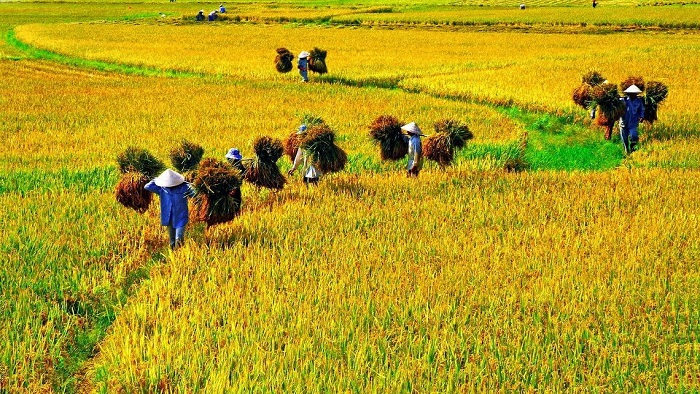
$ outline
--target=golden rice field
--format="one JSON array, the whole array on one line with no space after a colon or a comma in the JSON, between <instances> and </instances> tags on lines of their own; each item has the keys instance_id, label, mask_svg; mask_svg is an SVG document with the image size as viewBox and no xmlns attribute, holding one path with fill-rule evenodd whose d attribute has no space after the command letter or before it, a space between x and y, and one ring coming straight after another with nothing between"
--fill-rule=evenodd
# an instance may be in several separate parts
<instances>
[{"instance_id":1,"label":"golden rice field","mask_svg":"<svg viewBox=\"0 0 700 394\"><path fill-rule=\"evenodd\" d=\"M694 29L696 5L651 7L621 0L602 4L588 20L589 5L543 1L518 14L504 2L463 2L466 12L431 0L410 6L372 0L360 6L311 1L273 3L231 2L231 20L199 25L190 20L191 10L219 5L195 3L124 3L116 1L103 3L0 3L0 135L4 143L0 166L0 384L0 393L461 392L693 392L700 390L700 163L698 101L700 37ZM318 187L305 188L295 176L281 192L271 192L244 185L242 214L229 223L206 229L202 223L189 224L184 247L170 252L156 202L143 216L115 202L116 156L129 146L144 147L166 162L171 148L184 138L203 145L206 157L221 157L234 145L247 157L257 136L287 137L306 113L321 116L336 131L337 142L349 155L346 171L324 177ZM583 72L596 68L616 83L633 73L668 84L671 92L655 126L642 125L642 149L625 158L617 141L606 142L581 109L573 108L570 95ZM418 179L405 178L403 161L384 164L368 135L368 125L381 113L417 122L428 135L439 118L464 120L475 136L450 168L428 163ZM329 74L302 85L296 73L277 74L271 61L279 45L298 51L318 46L328 50ZM531 169L516 173L503 171L506 160L525 160ZM656 31L614 32L636 22L655 26ZM581 21L606 28L583 27L574 35L571 26ZM283 157L278 163L284 172L291 164Z\"/></svg>"},{"instance_id":2,"label":"golden rice field","mask_svg":"<svg viewBox=\"0 0 700 394\"><path fill-rule=\"evenodd\" d=\"M237 24L200 25L101 24L27 25L16 28L17 38L32 45L71 56L134 65L229 76L242 79L294 81L297 74L278 74L271 65L274 54L273 47L285 46L293 50L319 46L331 52L328 62L332 73L328 81L350 81L354 83L396 83L401 87L439 95L453 95L499 103L515 103L522 106L550 111L572 111L571 91L579 84L581 74L591 69L599 70L611 81L619 82L629 75L642 75L648 80L658 80L668 84L673 93L663 105L663 134L682 132L686 135L698 135L700 120L697 109L700 105L696 92L700 89L700 35L692 33L682 35L642 33L607 35L493 33L306 27L298 28L299 34L291 34L286 26ZM188 53L187 59L182 59L181 53Z\"/></svg>"}]
</instances>

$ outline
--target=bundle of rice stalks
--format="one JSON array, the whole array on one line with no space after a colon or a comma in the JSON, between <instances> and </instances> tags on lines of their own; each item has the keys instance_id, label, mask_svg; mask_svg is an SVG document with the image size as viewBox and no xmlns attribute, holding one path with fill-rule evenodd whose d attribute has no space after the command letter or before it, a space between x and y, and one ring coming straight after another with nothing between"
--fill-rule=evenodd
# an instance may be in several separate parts
<instances>
[{"instance_id":1,"label":"bundle of rice stalks","mask_svg":"<svg viewBox=\"0 0 700 394\"><path fill-rule=\"evenodd\" d=\"M643 93L645 90L645 82L642 76L628 76L621 84L620 86L622 91L626 90L628 88L633 85L636 85Z\"/></svg>"},{"instance_id":2,"label":"bundle of rice stalks","mask_svg":"<svg viewBox=\"0 0 700 394\"><path fill-rule=\"evenodd\" d=\"M583 108L588 109L593 101L592 94L592 86L586 83L583 83L573 91L572 96L574 103Z\"/></svg>"},{"instance_id":3,"label":"bundle of rice stalks","mask_svg":"<svg viewBox=\"0 0 700 394\"><path fill-rule=\"evenodd\" d=\"M438 132L426 138L425 142L423 144L423 153L427 159L437 162L442 167L450 165L454 159L454 147L450 140L451 140L450 135L446 132Z\"/></svg>"},{"instance_id":4,"label":"bundle of rice stalks","mask_svg":"<svg viewBox=\"0 0 700 394\"><path fill-rule=\"evenodd\" d=\"M149 178L138 172L128 172L123 174L115 190L116 200L127 208L133 209L139 213L144 213L149 207L152 200L152 193L144 189L144 186L149 182Z\"/></svg>"},{"instance_id":5,"label":"bundle of rice stalks","mask_svg":"<svg viewBox=\"0 0 700 394\"><path fill-rule=\"evenodd\" d=\"M133 147L128 147L125 151L117 156L117 160L120 172L123 174L130 172L138 172L150 179L155 177L165 170L165 166L163 162L158 159L149 152L147 150Z\"/></svg>"},{"instance_id":6,"label":"bundle of rice stalks","mask_svg":"<svg viewBox=\"0 0 700 394\"><path fill-rule=\"evenodd\" d=\"M296 155L298 149L301 144L301 135L298 135L296 131L294 131L285 139L284 144L284 152L289 158L292 163Z\"/></svg>"},{"instance_id":7,"label":"bundle of rice stalks","mask_svg":"<svg viewBox=\"0 0 700 394\"><path fill-rule=\"evenodd\" d=\"M401 130L402 123L396 117L389 115L381 115L374 120L370 126L370 136L379 144L380 152L380 156L382 160L399 160L406 156L408 151L408 147Z\"/></svg>"},{"instance_id":8,"label":"bundle of rice stalks","mask_svg":"<svg viewBox=\"0 0 700 394\"><path fill-rule=\"evenodd\" d=\"M194 201L197 216L199 220L206 222L210 226L232 220L240 210L240 187L242 183L240 172L232 167L229 163L223 162L213 158L206 158L200 165L193 183L196 191Z\"/></svg>"},{"instance_id":9,"label":"bundle of rice stalks","mask_svg":"<svg viewBox=\"0 0 700 394\"><path fill-rule=\"evenodd\" d=\"M582 83L591 86L591 87L596 86L603 84L606 79L602 74L597 71L592 70L588 72L582 76Z\"/></svg>"},{"instance_id":10,"label":"bundle of rice stalks","mask_svg":"<svg viewBox=\"0 0 700 394\"><path fill-rule=\"evenodd\" d=\"M651 124L658 119L658 105L665 100L668 94L668 87L661 82L655 81L650 81L647 85L645 97L644 96L645 104L645 109L644 120Z\"/></svg>"},{"instance_id":11,"label":"bundle of rice stalks","mask_svg":"<svg viewBox=\"0 0 700 394\"><path fill-rule=\"evenodd\" d=\"M282 155L284 149L280 140L267 137L260 137L254 143L254 150L257 158L247 159L243 162L245 169L243 175L245 180L258 187L264 187L272 189L282 189L286 183L286 179L282 174L277 166L276 162Z\"/></svg>"},{"instance_id":12,"label":"bundle of rice stalks","mask_svg":"<svg viewBox=\"0 0 700 394\"><path fill-rule=\"evenodd\" d=\"M194 170L196 169L204 153L204 149L199 145L186 140L182 140L181 144L170 151L170 158L172 164L178 172L183 173Z\"/></svg>"},{"instance_id":13,"label":"bundle of rice stalks","mask_svg":"<svg viewBox=\"0 0 700 394\"><path fill-rule=\"evenodd\" d=\"M309 60L309 69L314 72L320 74L324 74L328 72L325 61L326 59L327 51L323 50L319 48L315 47L310 53Z\"/></svg>"},{"instance_id":14,"label":"bundle of rice stalks","mask_svg":"<svg viewBox=\"0 0 700 394\"><path fill-rule=\"evenodd\" d=\"M284 144L284 152L289 158L292 163L296 155L297 151L301 144L301 135L297 135L297 131L294 131L285 139ZM310 128L317 125L324 124L326 123L321 117L314 114L307 113L302 115L301 124L303 124Z\"/></svg>"},{"instance_id":15,"label":"bundle of rice stalks","mask_svg":"<svg viewBox=\"0 0 700 394\"><path fill-rule=\"evenodd\" d=\"M463 148L466 145L467 141L472 139L473 135L466 124L458 120L452 119L445 119L437 121L434 125L435 132L445 132L449 134L451 144L457 149Z\"/></svg>"},{"instance_id":16,"label":"bundle of rice stalks","mask_svg":"<svg viewBox=\"0 0 700 394\"><path fill-rule=\"evenodd\" d=\"M598 106L600 110L596 123L600 125L606 126L610 124L610 122L614 123L617 119L624 115L625 109L625 105L620 99L617 86L616 84L606 83L601 85L593 87L592 92L593 104Z\"/></svg>"},{"instance_id":17,"label":"bundle of rice stalks","mask_svg":"<svg viewBox=\"0 0 700 394\"><path fill-rule=\"evenodd\" d=\"M321 124L309 128L306 133L302 134L301 147L308 151L315 166L323 173L329 173L341 171L345 166L347 162L347 156L345 152L334 143L335 134L327 124Z\"/></svg>"},{"instance_id":18,"label":"bundle of rice stalks","mask_svg":"<svg viewBox=\"0 0 700 394\"><path fill-rule=\"evenodd\" d=\"M294 68L293 65L294 56L287 48L281 47L283 48L277 48L277 54L275 60L275 65L278 72L282 73L286 73L290 71Z\"/></svg>"},{"instance_id":19,"label":"bundle of rice stalks","mask_svg":"<svg viewBox=\"0 0 700 394\"><path fill-rule=\"evenodd\" d=\"M442 167L452 164L456 150L464 147L467 141L473 138L473 135L466 124L454 119L444 119L435 123L434 126L436 133L426 138L423 148L423 152L426 158L436 162Z\"/></svg>"}]
</instances>

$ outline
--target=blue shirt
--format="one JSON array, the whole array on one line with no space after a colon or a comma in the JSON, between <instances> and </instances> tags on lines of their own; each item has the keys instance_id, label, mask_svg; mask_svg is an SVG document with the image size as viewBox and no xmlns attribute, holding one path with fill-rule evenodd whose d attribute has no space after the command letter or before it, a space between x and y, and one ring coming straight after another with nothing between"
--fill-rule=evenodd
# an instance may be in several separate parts
<instances>
[{"instance_id":1,"label":"blue shirt","mask_svg":"<svg viewBox=\"0 0 700 394\"><path fill-rule=\"evenodd\" d=\"M622 123L622 126L628 129L637 129L640 119L644 117L644 105L643 100L639 97L632 98L628 96L623 99L626 109L625 113L621 119Z\"/></svg>"},{"instance_id":2,"label":"blue shirt","mask_svg":"<svg viewBox=\"0 0 700 394\"><path fill-rule=\"evenodd\" d=\"M412 134L404 137L408 144L408 157L407 170L411 169L415 163L418 170L422 169L422 143L419 135Z\"/></svg>"},{"instance_id":3,"label":"blue shirt","mask_svg":"<svg viewBox=\"0 0 700 394\"><path fill-rule=\"evenodd\" d=\"M193 192L189 184L185 183L172 187L162 187L155 184L153 180L144 186L145 190L158 194L160 199L161 219L161 224L165 226L171 226L174 228L180 228L185 226L188 222L189 216L187 198L192 196Z\"/></svg>"},{"instance_id":4,"label":"blue shirt","mask_svg":"<svg viewBox=\"0 0 700 394\"><path fill-rule=\"evenodd\" d=\"M308 67L308 59L306 58L302 58L298 59L298 68L302 71L307 71Z\"/></svg>"}]
</instances>

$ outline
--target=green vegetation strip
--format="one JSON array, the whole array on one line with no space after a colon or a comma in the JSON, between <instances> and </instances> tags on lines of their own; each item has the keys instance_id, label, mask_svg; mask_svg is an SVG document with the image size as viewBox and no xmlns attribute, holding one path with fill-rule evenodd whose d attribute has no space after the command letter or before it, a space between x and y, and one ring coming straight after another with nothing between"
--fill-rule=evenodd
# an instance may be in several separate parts
<instances>
[{"instance_id":1,"label":"green vegetation strip","mask_svg":"<svg viewBox=\"0 0 700 394\"><path fill-rule=\"evenodd\" d=\"M24 196L31 192L38 192L43 193L61 190L68 190L80 193L86 193L95 191L102 192L106 192L112 190L118 181L118 172L113 168L96 168L87 170L77 171L63 168L55 171L33 170L25 170L0 173L0 195L6 193L17 193Z\"/></svg>"},{"instance_id":2,"label":"green vegetation strip","mask_svg":"<svg viewBox=\"0 0 700 394\"><path fill-rule=\"evenodd\" d=\"M46 50L35 48L19 40L15 35L14 30L9 30L6 34L5 39L8 45L20 51L30 58L40 60L50 61L74 67L92 69L104 72L109 72L120 73L129 75L150 76L159 76L185 78L207 76L205 74L173 69L161 69L144 67L94 60L90 60L68 56Z\"/></svg>"}]
</instances>

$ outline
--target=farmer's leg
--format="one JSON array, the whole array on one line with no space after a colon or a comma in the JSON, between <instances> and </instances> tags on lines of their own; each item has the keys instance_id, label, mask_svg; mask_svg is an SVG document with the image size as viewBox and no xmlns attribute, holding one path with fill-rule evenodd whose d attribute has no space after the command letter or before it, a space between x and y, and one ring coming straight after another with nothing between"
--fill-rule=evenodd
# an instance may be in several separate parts
<instances>
[{"instance_id":1,"label":"farmer's leg","mask_svg":"<svg viewBox=\"0 0 700 394\"><path fill-rule=\"evenodd\" d=\"M169 240L171 249L175 247L176 237L176 229L169 225L167 227L169 235Z\"/></svg>"},{"instance_id":2,"label":"farmer's leg","mask_svg":"<svg viewBox=\"0 0 700 394\"><path fill-rule=\"evenodd\" d=\"M638 144L639 139L638 134L638 130L637 128L633 128L629 130L630 153L636 151Z\"/></svg>"},{"instance_id":3,"label":"farmer's leg","mask_svg":"<svg viewBox=\"0 0 700 394\"><path fill-rule=\"evenodd\" d=\"M629 130L625 127L621 127L620 130L620 134L622 143L626 154L632 153L630 152L629 139Z\"/></svg>"},{"instance_id":4,"label":"farmer's leg","mask_svg":"<svg viewBox=\"0 0 700 394\"><path fill-rule=\"evenodd\" d=\"M175 231L175 240L174 247L178 247L182 245L184 242L184 240L185 226L174 229L176 230Z\"/></svg>"}]
</instances>

